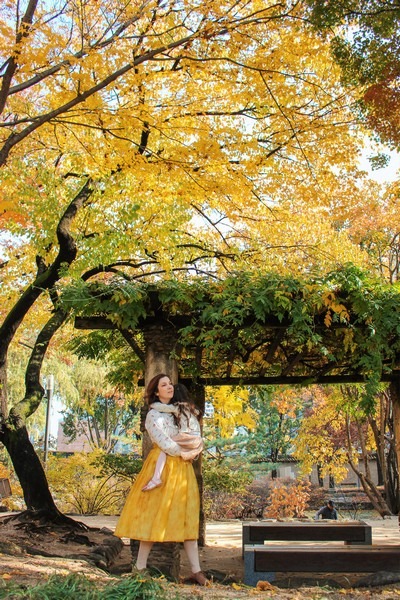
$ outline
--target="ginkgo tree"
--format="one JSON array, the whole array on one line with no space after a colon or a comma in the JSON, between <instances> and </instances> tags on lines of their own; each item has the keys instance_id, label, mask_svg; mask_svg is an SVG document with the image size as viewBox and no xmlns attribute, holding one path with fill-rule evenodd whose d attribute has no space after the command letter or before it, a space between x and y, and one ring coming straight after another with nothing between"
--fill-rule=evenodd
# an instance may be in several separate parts
<instances>
[{"instance_id":1,"label":"ginkgo tree","mask_svg":"<svg viewBox=\"0 0 400 600\"><path fill-rule=\"evenodd\" d=\"M205 419L205 428L204 433L211 456L220 461L227 455L233 455L239 453L247 446L247 439L249 432L255 428L257 415L250 405L248 389L241 387L232 388L228 386L218 387L206 388L206 400L212 405L213 409L212 416Z\"/></svg>"},{"instance_id":2,"label":"ginkgo tree","mask_svg":"<svg viewBox=\"0 0 400 600\"><path fill-rule=\"evenodd\" d=\"M305 7L297 1L277 4L254 1L186 2L91 0L41 3L33 0L17 5L7 1L1 5L0 54L2 62L0 100L0 219L5 235L1 271L4 302L0 308L3 320L0 330L0 380L1 426L0 439L12 456L29 508L55 510L40 466L31 448L24 422L43 400L40 370L49 343L69 314L58 306L58 292L70 278L109 280L115 273L128 280L204 274L214 279L244 265L255 270L326 270L333 262L366 261L367 257L335 224L349 196L362 197L362 185L356 164L361 141L350 108L355 97L340 84L338 68L332 63L329 51L303 19ZM7 354L11 344L27 332L39 334L27 366L25 397L10 408L7 399ZM35 489L30 485L35 472Z\"/></svg>"}]
</instances>

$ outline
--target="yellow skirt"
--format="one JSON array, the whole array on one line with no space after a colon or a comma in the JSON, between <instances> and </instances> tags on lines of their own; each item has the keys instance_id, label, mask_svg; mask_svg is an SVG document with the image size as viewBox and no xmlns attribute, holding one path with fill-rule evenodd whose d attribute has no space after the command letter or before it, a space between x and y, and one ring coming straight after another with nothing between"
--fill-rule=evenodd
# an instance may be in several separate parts
<instances>
[{"instance_id":1,"label":"yellow skirt","mask_svg":"<svg viewBox=\"0 0 400 600\"><path fill-rule=\"evenodd\" d=\"M180 457L168 456L162 475L162 485L144 493L142 489L153 476L155 467L160 451L159 447L153 447L146 459L128 495L126 502L116 526L115 535L136 540L158 542L180 542L197 539L199 534L199 518L200 502L198 486L191 461L185 461Z\"/></svg>"}]
</instances>

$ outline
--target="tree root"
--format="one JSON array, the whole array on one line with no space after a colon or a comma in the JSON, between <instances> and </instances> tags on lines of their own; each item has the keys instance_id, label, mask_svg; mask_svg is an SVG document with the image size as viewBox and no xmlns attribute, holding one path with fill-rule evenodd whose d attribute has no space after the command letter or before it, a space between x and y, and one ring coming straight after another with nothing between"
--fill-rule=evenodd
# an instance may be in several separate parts
<instances>
[{"instance_id":1,"label":"tree root","mask_svg":"<svg viewBox=\"0 0 400 600\"><path fill-rule=\"evenodd\" d=\"M5 518L3 522L17 521L32 531L36 531L54 526L62 528L77 529L84 531L88 531L89 527L83 523L65 515L58 510L54 511L46 510L39 510L41 511L26 510L11 516Z\"/></svg>"}]
</instances>

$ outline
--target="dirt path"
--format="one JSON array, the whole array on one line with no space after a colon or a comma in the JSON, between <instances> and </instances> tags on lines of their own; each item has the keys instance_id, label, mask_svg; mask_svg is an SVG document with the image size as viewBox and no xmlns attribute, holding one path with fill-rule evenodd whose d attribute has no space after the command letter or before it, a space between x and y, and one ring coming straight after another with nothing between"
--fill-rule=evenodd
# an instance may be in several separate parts
<instances>
[{"instance_id":1,"label":"dirt path","mask_svg":"<svg viewBox=\"0 0 400 600\"><path fill-rule=\"evenodd\" d=\"M180 597L194 597L212 600L251 598L275 598L279 600L301 599L336 600L347 598L374 598L384 600L400 597L400 583L388 584L369 590L357 590L352 587L359 576L350 577L331 573L322 575L308 573L306 578L294 573L278 574L277 581L272 585L265 583L266 591L243 587L243 563L241 553L241 521L207 522L206 546L200 549L202 567L205 571L215 574L213 586L208 590L188 585L178 586ZM130 548L127 540L121 553L117 559L109 574L89 564L81 558L83 552L88 552L88 547L80 546L71 539L66 542L63 534L51 532L27 532L22 528L1 525L3 517L0 521L0 578L5 582L11 580L31 585L57 573L66 575L71 572L81 573L102 583L113 577L128 576L131 566ZM400 544L400 535L397 518L381 520L368 520L373 529L373 544ZM108 517L96 516L84 517L76 516L76 520L81 521L90 527L98 529L94 533L89 530L88 536L92 544L98 543L103 535L99 530L104 527L113 532L118 517ZM183 551L181 562L181 575L184 579L189 573L186 557ZM57 558L45 555L56 550L62 554ZM224 586L218 583L219 574L225 581ZM29 551L17 551L25 546ZM10 545L14 544L14 549L10 552ZM1 544L8 544L8 549Z\"/></svg>"}]
</instances>

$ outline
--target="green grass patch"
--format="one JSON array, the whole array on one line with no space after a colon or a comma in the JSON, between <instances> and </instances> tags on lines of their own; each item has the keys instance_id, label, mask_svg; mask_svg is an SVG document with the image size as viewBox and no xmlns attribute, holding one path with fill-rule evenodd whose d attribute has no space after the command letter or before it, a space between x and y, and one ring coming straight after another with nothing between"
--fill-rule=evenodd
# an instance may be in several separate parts
<instances>
[{"instance_id":1,"label":"green grass patch","mask_svg":"<svg viewBox=\"0 0 400 600\"><path fill-rule=\"evenodd\" d=\"M50 577L46 582L31 587L9 583L0 589L0 599L15 600L59 600L64 599L95 600L160 600L167 599L166 591L160 581L156 579L146 579L136 576L115 581L105 586L98 582L87 579L81 575L72 574L65 577L58 575Z\"/></svg>"}]
</instances>

